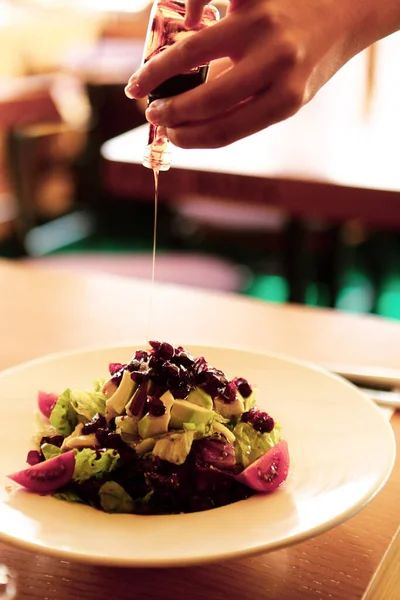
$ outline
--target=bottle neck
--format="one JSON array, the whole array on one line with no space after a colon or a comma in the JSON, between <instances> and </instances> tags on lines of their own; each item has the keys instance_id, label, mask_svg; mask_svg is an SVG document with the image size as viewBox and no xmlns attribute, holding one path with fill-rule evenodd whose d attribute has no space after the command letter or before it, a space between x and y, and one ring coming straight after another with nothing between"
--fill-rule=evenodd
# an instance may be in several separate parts
<instances>
[{"instance_id":1,"label":"bottle neck","mask_svg":"<svg viewBox=\"0 0 400 600\"><path fill-rule=\"evenodd\" d=\"M145 152L142 164L149 169L161 171L168 171L171 165L171 157L172 155L170 142L167 136L165 128L150 124L149 127L149 132L148 143Z\"/></svg>"}]
</instances>

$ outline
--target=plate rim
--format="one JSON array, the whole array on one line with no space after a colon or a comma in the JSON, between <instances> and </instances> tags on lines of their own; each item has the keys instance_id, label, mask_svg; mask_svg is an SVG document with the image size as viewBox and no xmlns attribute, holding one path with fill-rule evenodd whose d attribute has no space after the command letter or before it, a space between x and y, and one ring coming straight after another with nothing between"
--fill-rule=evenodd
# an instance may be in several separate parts
<instances>
[{"instance_id":1,"label":"plate rim","mask_svg":"<svg viewBox=\"0 0 400 600\"><path fill-rule=\"evenodd\" d=\"M286 538L242 550L225 551L217 555L184 557L169 559L142 560L138 557L126 557L100 556L52 547L39 543L21 539L0 531L0 540L10 546L31 552L39 552L45 556L67 560L81 564L127 568L166 568L199 566L254 556L277 551L309 540L341 525L360 512L379 494L389 479L395 463L397 452L395 436L389 421L385 419L377 405L356 386L342 377L311 361L297 358L287 354L254 349L244 346L226 346L187 341L180 344L187 347L197 347L205 349L223 350L249 353L290 363L323 374L349 388L371 406L388 432L392 449L392 457L385 474L372 493L367 493L359 502L333 518L306 531L296 533ZM9 375L44 362L78 355L115 349L130 349L148 346L148 342L133 342L124 340L120 342L82 346L75 349L49 353L11 366L0 371L0 381ZM163 515L159 518L164 518L169 515Z\"/></svg>"}]
</instances>

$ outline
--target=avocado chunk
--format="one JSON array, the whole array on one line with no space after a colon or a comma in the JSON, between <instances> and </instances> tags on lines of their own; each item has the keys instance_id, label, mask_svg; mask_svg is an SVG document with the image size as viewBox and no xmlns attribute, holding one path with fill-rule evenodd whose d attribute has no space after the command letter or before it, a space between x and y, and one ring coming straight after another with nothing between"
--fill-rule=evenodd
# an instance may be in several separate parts
<instances>
[{"instance_id":1,"label":"avocado chunk","mask_svg":"<svg viewBox=\"0 0 400 600\"><path fill-rule=\"evenodd\" d=\"M108 398L109 398L115 393L118 388L117 384L112 381L112 378L111 378L105 382L100 391Z\"/></svg>"},{"instance_id":2,"label":"avocado chunk","mask_svg":"<svg viewBox=\"0 0 400 600\"><path fill-rule=\"evenodd\" d=\"M191 391L186 399L187 401L207 409L213 409L213 402L212 397L200 388L196 387L195 389Z\"/></svg>"},{"instance_id":3,"label":"avocado chunk","mask_svg":"<svg viewBox=\"0 0 400 600\"><path fill-rule=\"evenodd\" d=\"M171 409L174 403L174 399L170 391L166 391L160 398L165 407L165 413L160 416L154 416L148 413L138 422L138 432L141 438L144 439L160 435L167 432L171 414Z\"/></svg>"},{"instance_id":4,"label":"avocado chunk","mask_svg":"<svg viewBox=\"0 0 400 600\"><path fill-rule=\"evenodd\" d=\"M154 447L156 443L156 439L154 438L147 438L132 446L138 455L141 456L148 453L149 452L151 452Z\"/></svg>"},{"instance_id":5,"label":"avocado chunk","mask_svg":"<svg viewBox=\"0 0 400 600\"><path fill-rule=\"evenodd\" d=\"M177 465L182 465L185 461L191 449L192 443L195 435L195 431L185 431L184 433L180 432L173 433L158 440L155 445L152 452L153 454L161 459Z\"/></svg>"},{"instance_id":6,"label":"avocado chunk","mask_svg":"<svg viewBox=\"0 0 400 600\"><path fill-rule=\"evenodd\" d=\"M113 418L121 415L132 396L135 389L135 382L131 379L131 375L129 371L125 370L120 384L116 390L106 402L106 418L108 422Z\"/></svg>"},{"instance_id":7,"label":"avocado chunk","mask_svg":"<svg viewBox=\"0 0 400 600\"><path fill-rule=\"evenodd\" d=\"M229 403L220 398L216 397L214 400L214 404L216 412L226 418L230 419L235 416L238 416L245 412L243 400L237 395L234 401Z\"/></svg>"},{"instance_id":8,"label":"avocado chunk","mask_svg":"<svg viewBox=\"0 0 400 600\"><path fill-rule=\"evenodd\" d=\"M116 432L121 436L122 440L126 443L134 442L138 437L138 420L136 417L132 417L128 415L124 415L122 416L116 417L115 422L116 428Z\"/></svg>"},{"instance_id":9,"label":"avocado chunk","mask_svg":"<svg viewBox=\"0 0 400 600\"><path fill-rule=\"evenodd\" d=\"M194 423L195 425L206 424L210 423L213 419L213 410L204 408L186 400L175 400L171 410L171 415L170 426L177 429L182 428L184 423Z\"/></svg>"}]
</instances>

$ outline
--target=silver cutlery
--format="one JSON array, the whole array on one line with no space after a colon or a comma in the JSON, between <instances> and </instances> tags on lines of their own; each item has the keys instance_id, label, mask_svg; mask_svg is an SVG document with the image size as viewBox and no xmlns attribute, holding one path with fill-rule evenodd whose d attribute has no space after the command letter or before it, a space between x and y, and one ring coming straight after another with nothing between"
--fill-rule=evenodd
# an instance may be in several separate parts
<instances>
[{"instance_id":1,"label":"silver cutlery","mask_svg":"<svg viewBox=\"0 0 400 600\"><path fill-rule=\"evenodd\" d=\"M400 409L400 370L378 367L353 366L334 364L324 365L324 368L344 378L354 384L370 398L378 404L382 406L386 406L395 409Z\"/></svg>"}]
</instances>

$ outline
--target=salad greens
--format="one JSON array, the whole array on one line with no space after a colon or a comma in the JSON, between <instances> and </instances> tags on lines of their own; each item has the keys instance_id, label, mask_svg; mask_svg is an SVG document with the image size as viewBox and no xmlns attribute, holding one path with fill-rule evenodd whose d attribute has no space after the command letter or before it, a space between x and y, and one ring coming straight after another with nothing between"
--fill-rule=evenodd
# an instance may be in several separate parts
<instances>
[{"instance_id":1,"label":"salad greens","mask_svg":"<svg viewBox=\"0 0 400 600\"><path fill-rule=\"evenodd\" d=\"M116 450L105 450L98 456L96 451L89 448L86 448L79 451L75 451L75 468L73 476L74 481L81 483L87 480L94 478L98 479L102 478L104 474L112 472L117 467L120 456Z\"/></svg>"},{"instance_id":2,"label":"salad greens","mask_svg":"<svg viewBox=\"0 0 400 600\"><path fill-rule=\"evenodd\" d=\"M63 501L85 503L106 512L152 514L191 512L220 506L249 497L257 491L274 491L287 478L289 463L286 441L281 440L281 429L271 416L256 408L256 390L243 378L228 379L224 373L208 364L204 357L195 358L182 347L175 348L166 342L150 342L149 350L137 350L128 364L109 364L110 378L96 380L93 391L66 389L58 396L41 392L39 407L44 407L42 417L37 420L38 430L33 439L35 448L28 453L29 468L9 476L14 481L37 493L52 494Z\"/></svg>"}]
</instances>

